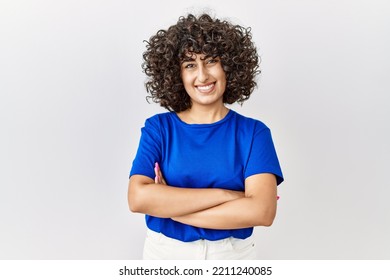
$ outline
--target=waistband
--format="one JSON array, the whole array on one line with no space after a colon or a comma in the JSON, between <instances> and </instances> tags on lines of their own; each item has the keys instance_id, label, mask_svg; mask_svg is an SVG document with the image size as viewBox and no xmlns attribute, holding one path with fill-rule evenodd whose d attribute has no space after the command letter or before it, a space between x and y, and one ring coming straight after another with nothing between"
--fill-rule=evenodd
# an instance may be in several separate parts
<instances>
[{"instance_id":1,"label":"waistband","mask_svg":"<svg viewBox=\"0 0 390 280\"><path fill-rule=\"evenodd\" d=\"M231 244L233 247L235 244L239 244L243 246L251 244L254 242L254 238L253 235L252 235L245 239L240 239L232 237L224 238L226 239L215 240L211 241L211 240L202 239L194 241L188 242L186 242L165 236L164 234L156 232L150 229L147 229L147 237L152 239L155 241L160 242L164 242L165 244L178 245L187 245L192 246L190 245L204 244L217 245L215 246Z\"/></svg>"}]
</instances>

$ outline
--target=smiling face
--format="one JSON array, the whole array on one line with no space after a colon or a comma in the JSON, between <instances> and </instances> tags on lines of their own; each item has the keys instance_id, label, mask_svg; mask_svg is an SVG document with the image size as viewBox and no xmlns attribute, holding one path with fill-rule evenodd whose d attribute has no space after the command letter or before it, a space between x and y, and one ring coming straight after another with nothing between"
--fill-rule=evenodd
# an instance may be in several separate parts
<instances>
[{"instance_id":1,"label":"smiling face","mask_svg":"<svg viewBox=\"0 0 390 280\"><path fill-rule=\"evenodd\" d=\"M219 57L208 57L202 54L198 54L192 53L184 59L181 65L181 77L186 91L190 97L193 106L201 105L206 106L219 106L223 105L223 97L226 87L226 75L224 71Z\"/></svg>"}]
</instances>

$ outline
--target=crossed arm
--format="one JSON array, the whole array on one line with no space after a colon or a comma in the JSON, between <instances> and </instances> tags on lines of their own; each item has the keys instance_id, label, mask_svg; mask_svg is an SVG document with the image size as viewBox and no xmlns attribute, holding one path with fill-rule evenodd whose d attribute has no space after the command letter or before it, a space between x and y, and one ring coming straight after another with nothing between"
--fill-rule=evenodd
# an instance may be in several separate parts
<instances>
[{"instance_id":1,"label":"crossed arm","mask_svg":"<svg viewBox=\"0 0 390 280\"><path fill-rule=\"evenodd\" d=\"M138 175L131 176L129 183L128 200L131 211L147 214L158 217L169 218L182 223L204 228L221 229L229 229L244 228L256 226L270 226L274 219L276 212L276 179L274 175L268 173L258 174L248 177L245 181L245 192L241 192L221 189L203 189L179 188L167 185L157 164L155 171L156 175L155 181L146 176Z\"/></svg>"}]
</instances>

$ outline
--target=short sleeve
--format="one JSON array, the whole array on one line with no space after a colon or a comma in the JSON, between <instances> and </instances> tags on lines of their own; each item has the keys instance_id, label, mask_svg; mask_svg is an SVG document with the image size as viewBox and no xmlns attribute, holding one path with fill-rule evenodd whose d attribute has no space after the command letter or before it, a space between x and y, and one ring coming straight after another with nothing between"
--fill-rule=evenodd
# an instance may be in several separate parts
<instances>
[{"instance_id":1,"label":"short sleeve","mask_svg":"<svg viewBox=\"0 0 390 280\"><path fill-rule=\"evenodd\" d=\"M135 175L142 175L147 176L153 179L155 175L154 172L154 166L155 162L160 162L161 156L161 135L159 127L159 122L157 116L146 120L145 125L141 130L141 136L140 141L136 155L135 159L134 159L130 173L130 176Z\"/></svg>"},{"instance_id":2,"label":"short sleeve","mask_svg":"<svg viewBox=\"0 0 390 280\"><path fill-rule=\"evenodd\" d=\"M274 145L272 138L270 129L264 125L257 124L254 133L250 151L244 174L245 179L246 178L252 175L263 173L270 173L275 175L277 180L277 185L283 182L284 179Z\"/></svg>"}]
</instances>

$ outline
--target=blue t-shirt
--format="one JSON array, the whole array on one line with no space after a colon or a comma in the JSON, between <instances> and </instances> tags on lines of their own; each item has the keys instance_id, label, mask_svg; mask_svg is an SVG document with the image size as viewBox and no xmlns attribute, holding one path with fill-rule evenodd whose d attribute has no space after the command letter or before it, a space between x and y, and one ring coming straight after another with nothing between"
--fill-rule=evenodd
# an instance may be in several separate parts
<instances>
[{"instance_id":1,"label":"blue t-shirt","mask_svg":"<svg viewBox=\"0 0 390 280\"><path fill-rule=\"evenodd\" d=\"M137 174L147 176L154 179L154 167L155 161L159 163L164 177L168 185L189 188L217 188L244 191L246 178L252 175L262 173L271 173L275 175L278 185L283 181L283 177L269 128L260 121L245 117L232 110L221 120L211 124L187 124L180 119L175 112L169 112L156 115L146 120L145 125L142 129L142 133L138 150L129 176ZM148 228L172 238L187 242L203 239L212 240L218 240L230 237L245 239L252 234L253 228L226 230L205 229L183 224L168 218L162 218L146 215L146 221Z\"/></svg>"}]
</instances>

